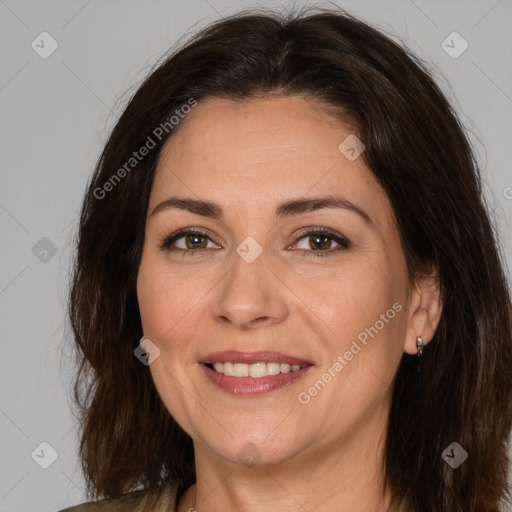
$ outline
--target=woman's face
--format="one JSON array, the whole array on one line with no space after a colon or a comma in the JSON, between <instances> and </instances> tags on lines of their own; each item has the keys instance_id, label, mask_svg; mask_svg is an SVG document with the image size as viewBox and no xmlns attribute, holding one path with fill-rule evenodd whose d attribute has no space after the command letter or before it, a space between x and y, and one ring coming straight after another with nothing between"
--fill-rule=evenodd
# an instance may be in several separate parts
<instances>
[{"instance_id":1,"label":"woman's face","mask_svg":"<svg viewBox=\"0 0 512 512\"><path fill-rule=\"evenodd\" d=\"M151 193L137 289L144 334L161 351L149 367L158 393L171 414L194 441L196 449L235 463L270 464L308 457L357 440L384 435L391 398L392 381L404 350L413 353L414 336L409 311L407 269L389 201L358 155L350 130L330 116L320 103L298 97L254 99L243 103L211 98L198 104L163 148ZM182 234L162 248L169 235L190 227L202 233ZM287 371L294 361L309 365L296 372ZM172 207L157 206L171 197L181 200ZM214 203L214 207L202 206L192 201ZM333 200L330 207L320 204L327 198ZM234 354L210 354L236 350Z\"/></svg>"}]
</instances>

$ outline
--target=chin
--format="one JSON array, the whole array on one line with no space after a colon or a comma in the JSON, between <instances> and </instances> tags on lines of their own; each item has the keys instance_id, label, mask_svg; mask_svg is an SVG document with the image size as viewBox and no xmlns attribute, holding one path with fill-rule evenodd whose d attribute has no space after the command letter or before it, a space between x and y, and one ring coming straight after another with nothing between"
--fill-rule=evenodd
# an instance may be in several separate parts
<instances>
[{"instance_id":1,"label":"chin","mask_svg":"<svg viewBox=\"0 0 512 512\"><path fill-rule=\"evenodd\" d=\"M297 445L289 438L274 436L272 440L265 438L259 438L253 435L243 436L234 433L235 443L232 437L226 438L226 443L220 444L218 442L208 443L209 448L215 453L226 460L232 463L249 467L260 467L264 466L277 465L285 462L297 454Z\"/></svg>"}]
</instances>

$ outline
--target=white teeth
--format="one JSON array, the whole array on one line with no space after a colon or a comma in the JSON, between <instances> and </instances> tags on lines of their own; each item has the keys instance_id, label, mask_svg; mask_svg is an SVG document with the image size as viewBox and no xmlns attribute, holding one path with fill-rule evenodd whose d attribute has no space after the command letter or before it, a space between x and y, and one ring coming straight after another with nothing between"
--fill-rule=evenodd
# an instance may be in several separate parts
<instances>
[{"instance_id":1,"label":"white teeth","mask_svg":"<svg viewBox=\"0 0 512 512\"><path fill-rule=\"evenodd\" d=\"M223 367L221 371L223 373L228 376L234 376L234 367L233 363L227 362L225 363L223 363Z\"/></svg>"},{"instance_id":2,"label":"white teeth","mask_svg":"<svg viewBox=\"0 0 512 512\"><path fill-rule=\"evenodd\" d=\"M291 366L288 364L283 363L280 365L280 369L281 373L287 373L291 371Z\"/></svg>"},{"instance_id":3,"label":"white teeth","mask_svg":"<svg viewBox=\"0 0 512 512\"><path fill-rule=\"evenodd\" d=\"M256 378L268 375L267 368L267 363L263 362L259 363L257 363L249 365L249 375L252 377Z\"/></svg>"},{"instance_id":4,"label":"white teeth","mask_svg":"<svg viewBox=\"0 0 512 512\"><path fill-rule=\"evenodd\" d=\"M269 362L271 363L267 363L267 375L272 375L279 374L280 372L280 365L279 363Z\"/></svg>"},{"instance_id":5,"label":"white teeth","mask_svg":"<svg viewBox=\"0 0 512 512\"><path fill-rule=\"evenodd\" d=\"M224 362L226 363L217 362L213 364L214 370L227 376L242 377L249 377L258 378L270 375L276 375L280 373L284 373L295 372L308 365L290 365L286 363L268 362L259 362L252 364L238 363Z\"/></svg>"},{"instance_id":6,"label":"white teeth","mask_svg":"<svg viewBox=\"0 0 512 512\"><path fill-rule=\"evenodd\" d=\"M242 363L234 363L234 374L232 374L236 377L248 377L249 375L249 365Z\"/></svg>"}]
</instances>

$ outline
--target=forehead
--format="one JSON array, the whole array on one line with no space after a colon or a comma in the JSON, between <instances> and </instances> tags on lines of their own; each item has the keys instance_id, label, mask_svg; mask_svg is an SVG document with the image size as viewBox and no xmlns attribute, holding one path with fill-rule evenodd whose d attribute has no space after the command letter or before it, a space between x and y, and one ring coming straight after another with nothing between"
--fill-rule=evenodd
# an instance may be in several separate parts
<instances>
[{"instance_id":1,"label":"forehead","mask_svg":"<svg viewBox=\"0 0 512 512\"><path fill-rule=\"evenodd\" d=\"M289 97L269 97L240 101L212 98L201 102L188 114L172 137L165 144L158 163L150 201L151 206L171 195L195 196L223 204L225 210L259 212L285 200L304 196L339 195L356 204L360 204L376 222L390 222L390 207L385 194L361 158L350 160L338 148L349 137L355 137L354 131L336 117L320 101L294 96Z\"/></svg>"}]
</instances>

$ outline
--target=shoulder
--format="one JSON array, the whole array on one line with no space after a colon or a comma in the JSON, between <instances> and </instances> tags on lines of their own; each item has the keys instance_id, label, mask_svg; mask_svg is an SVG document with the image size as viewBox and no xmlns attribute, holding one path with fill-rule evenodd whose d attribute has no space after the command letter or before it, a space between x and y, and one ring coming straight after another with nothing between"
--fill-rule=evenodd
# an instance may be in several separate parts
<instances>
[{"instance_id":1,"label":"shoulder","mask_svg":"<svg viewBox=\"0 0 512 512\"><path fill-rule=\"evenodd\" d=\"M127 494L115 499L106 498L96 501L90 501L63 509L57 512L174 512L176 505L176 493L174 489L169 486L165 487L160 496L158 495L157 491L140 490Z\"/></svg>"}]
</instances>

